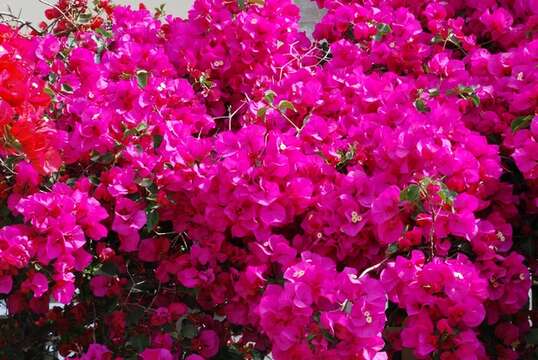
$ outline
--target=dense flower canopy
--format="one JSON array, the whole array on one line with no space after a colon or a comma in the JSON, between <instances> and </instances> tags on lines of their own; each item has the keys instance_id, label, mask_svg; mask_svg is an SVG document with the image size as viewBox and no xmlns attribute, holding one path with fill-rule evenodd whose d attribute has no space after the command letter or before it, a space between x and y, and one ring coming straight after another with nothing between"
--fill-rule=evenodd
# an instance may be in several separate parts
<instances>
[{"instance_id":1,"label":"dense flower canopy","mask_svg":"<svg viewBox=\"0 0 538 360\"><path fill-rule=\"evenodd\" d=\"M0 293L8 314L0 320L0 359L45 358L48 353L74 359L208 360L212 359L341 360L424 359L513 359L538 357L537 313L529 304L529 291L537 266L534 252L538 231L538 1L532 0L316 0L324 15L311 35L299 29L300 11L290 0L196 0L186 20L165 15L164 9L118 7L106 0L60 0L45 13L47 20L28 33L8 22L0 25Z\"/></svg>"}]
</instances>

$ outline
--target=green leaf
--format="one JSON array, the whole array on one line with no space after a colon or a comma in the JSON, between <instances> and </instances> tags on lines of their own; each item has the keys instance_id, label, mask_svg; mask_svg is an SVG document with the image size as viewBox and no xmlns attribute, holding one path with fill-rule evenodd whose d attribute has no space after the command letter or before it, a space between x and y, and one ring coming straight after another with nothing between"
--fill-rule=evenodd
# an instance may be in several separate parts
<instances>
[{"instance_id":1,"label":"green leaf","mask_svg":"<svg viewBox=\"0 0 538 360\"><path fill-rule=\"evenodd\" d=\"M469 96L473 94L475 90L473 87L460 85L459 87L458 85L458 90L460 94L465 96Z\"/></svg>"},{"instance_id":2,"label":"green leaf","mask_svg":"<svg viewBox=\"0 0 538 360\"><path fill-rule=\"evenodd\" d=\"M166 4L164 2L154 9L156 14L156 16L163 16L165 13L165 8Z\"/></svg>"},{"instance_id":3,"label":"green leaf","mask_svg":"<svg viewBox=\"0 0 538 360\"><path fill-rule=\"evenodd\" d=\"M268 355L267 354L259 350L255 349L254 348L251 352L252 360L265 360L270 358L266 356Z\"/></svg>"},{"instance_id":4,"label":"green leaf","mask_svg":"<svg viewBox=\"0 0 538 360\"><path fill-rule=\"evenodd\" d=\"M141 133L145 131L146 129L147 131L148 125L144 122L140 123L136 128L136 131L139 133Z\"/></svg>"},{"instance_id":5,"label":"green leaf","mask_svg":"<svg viewBox=\"0 0 538 360\"><path fill-rule=\"evenodd\" d=\"M147 220L146 221L146 228L148 232L152 231L158 223L159 221L159 217L158 208L154 206L151 205L146 208L146 216Z\"/></svg>"},{"instance_id":6,"label":"green leaf","mask_svg":"<svg viewBox=\"0 0 538 360\"><path fill-rule=\"evenodd\" d=\"M183 338L191 339L195 338L198 334L198 330L197 329L192 322L188 320L184 320L182 323L181 329L180 333Z\"/></svg>"},{"instance_id":7,"label":"green leaf","mask_svg":"<svg viewBox=\"0 0 538 360\"><path fill-rule=\"evenodd\" d=\"M447 38L447 41L451 43L456 46L456 47L461 48L461 43L458 39L456 35L454 33L450 33Z\"/></svg>"},{"instance_id":8,"label":"green leaf","mask_svg":"<svg viewBox=\"0 0 538 360\"><path fill-rule=\"evenodd\" d=\"M296 111L295 107L294 106L290 101L286 100L281 100L278 105L278 109L282 112L284 112L289 109L295 111Z\"/></svg>"},{"instance_id":9,"label":"green leaf","mask_svg":"<svg viewBox=\"0 0 538 360\"><path fill-rule=\"evenodd\" d=\"M153 145L154 149L158 149L161 144L163 140L163 136L157 134L153 136Z\"/></svg>"},{"instance_id":10,"label":"green leaf","mask_svg":"<svg viewBox=\"0 0 538 360\"><path fill-rule=\"evenodd\" d=\"M123 135L123 139L126 139L127 137L136 135L136 129L133 128L125 130Z\"/></svg>"},{"instance_id":11,"label":"green leaf","mask_svg":"<svg viewBox=\"0 0 538 360\"><path fill-rule=\"evenodd\" d=\"M149 73L145 70L138 70L136 74L137 76L137 80L138 84L141 88L145 88L147 86Z\"/></svg>"},{"instance_id":12,"label":"green leaf","mask_svg":"<svg viewBox=\"0 0 538 360\"><path fill-rule=\"evenodd\" d=\"M437 182L440 187L438 193L441 198L445 204L447 204L452 205L454 200L457 195L457 193L451 190L442 182Z\"/></svg>"},{"instance_id":13,"label":"green leaf","mask_svg":"<svg viewBox=\"0 0 538 360\"><path fill-rule=\"evenodd\" d=\"M260 119L265 119L266 114L268 109L268 107L264 106L266 107L262 107L258 109L257 113L257 117L262 118Z\"/></svg>"},{"instance_id":14,"label":"green leaf","mask_svg":"<svg viewBox=\"0 0 538 360\"><path fill-rule=\"evenodd\" d=\"M469 98L470 98L475 107L479 107L480 103L480 99L477 95L473 93Z\"/></svg>"},{"instance_id":15,"label":"green leaf","mask_svg":"<svg viewBox=\"0 0 538 360\"><path fill-rule=\"evenodd\" d=\"M336 166L337 171L341 172L346 170L347 165L349 161L353 160L354 156L355 158L356 149L354 145L350 144L347 151L338 151L340 158Z\"/></svg>"},{"instance_id":16,"label":"green leaf","mask_svg":"<svg viewBox=\"0 0 538 360\"><path fill-rule=\"evenodd\" d=\"M99 28L95 30L95 32L101 35L106 38L112 38L112 33L101 28Z\"/></svg>"},{"instance_id":17,"label":"green leaf","mask_svg":"<svg viewBox=\"0 0 538 360\"><path fill-rule=\"evenodd\" d=\"M538 329L533 329L527 334L526 338L526 342L529 344L534 345L538 345Z\"/></svg>"},{"instance_id":18,"label":"green leaf","mask_svg":"<svg viewBox=\"0 0 538 360\"><path fill-rule=\"evenodd\" d=\"M338 343L338 339L328 331L324 329L321 329L322 333L322 334L327 341L333 345L337 344Z\"/></svg>"},{"instance_id":19,"label":"green leaf","mask_svg":"<svg viewBox=\"0 0 538 360\"><path fill-rule=\"evenodd\" d=\"M428 94L431 96L429 97L434 97L439 96L440 93L438 88L430 88L432 89L428 89Z\"/></svg>"},{"instance_id":20,"label":"green leaf","mask_svg":"<svg viewBox=\"0 0 538 360\"><path fill-rule=\"evenodd\" d=\"M459 85L457 89L457 92L460 98L462 98L466 100L470 100L474 105L477 108L480 104L480 99L476 93L476 87L467 86Z\"/></svg>"},{"instance_id":21,"label":"green leaf","mask_svg":"<svg viewBox=\"0 0 538 360\"><path fill-rule=\"evenodd\" d=\"M212 81L209 80L206 74L202 74L199 78L199 80L198 80L201 86L206 89L210 89L211 88L213 84Z\"/></svg>"},{"instance_id":22,"label":"green leaf","mask_svg":"<svg viewBox=\"0 0 538 360\"><path fill-rule=\"evenodd\" d=\"M441 43L443 42L443 38L439 35L437 33L436 35L432 37L431 42L432 44Z\"/></svg>"},{"instance_id":23,"label":"green leaf","mask_svg":"<svg viewBox=\"0 0 538 360\"><path fill-rule=\"evenodd\" d=\"M126 129L124 132L124 139L130 136L137 135L141 135L147 130L148 126L145 122L141 123L135 128Z\"/></svg>"},{"instance_id":24,"label":"green leaf","mask_svg":"<svg viewBox=\"0 0 538 360\"><path fill-rule=\"evenodd\" d=\"M104 154L96 153L92 156L91 156L90 160L97 163L104 164L109 164L113 162L114 158L114 154L112 152L108 152Z\"/></svg>"},{"instance_id":25,"label":"green leaf","mask_svg":"<svg viewBox=\"0 0 538 360\"><path fill-rule=\"evenodd\" d=\"M530 125L531 122L534 117L533 115L527 115L525 116L520 116L513 120L511 124L511 128L513 132L526 128Z\"/></svg>"},{"instance_id":26,"label":"green leaf","mask_svg":"<svg viewBox=\"0 0 538 360\"><path fill-rule=\"evenodd\" d=\"M81 24L85 24L89 23L92 18L92 14L88 13L80 13L77 18L77 22Z\"/></svg>"},{"instance_id":27,"label":"green leaf","mask_svg":"<svg viewBox=\"0 0 538 360\"><path fill-rule=\"evenodd\" d=\"M218 360L243 360L244 358L242 354L240 352L233 348L229 347L222 347L217 355L211 359Z\"/></svg>"},{"instance_id":28,"label":"green leaf","mask_svg":"<svg viewBox=\"0 0 538 360\"><path fill-rule=\"evenodd\" d=\"M163 325L162 325L161 329L163 329L161 330L167 333L170 333L174 331L174 326L172 324L168 323Z\"/></svg>"},{"instance_id":29,"label":"green leaf","mask_svg":"<svg viewBox=\"0 0 538 360\"><path fill-rule=\"evenodd\" d=\"M141 352L150 345L150 341L148 336L142 335L136 335L132 337L131 337L129 341L129 342L139 353Z\"/></svg>"},{"instance_id":30,"label":"green leaf","mask_svg":"<svg viewBox=\"0 0 538 360\"><path fill-rule=\"evenodd\" d=\"M419 186L415 184L411 184L400 192L400 200L402 201L417 202L420 198L420 188Z\"/></svg>"},{"instance_id":31,"label":"green leaf","mask_svg":"<svg viewBox=\"0 0 538 360\"><path fill-rule=\"evenodd\" d=\"M381 39L392 31L392 29L389 24L384 23L378 23L376 27L377 31L376 35L374 36L374 40L377 41L383 40Z\"/></svg>"},{"instance_id":32,"label":"green leaf","mask_svg":"<svg viewBox=\"0 0 538 360\"><path fill-rule=\"evenodd\" d=\"M342 305L341 310L345 313L350 314L352 311L353 307L353 303L348 299L346 299Z\"/></svg>"},{"instance_id":33,"label":"green leaf","mask_svg":"<svg viewBox=\"0 0 538 360\"><path fill-rule=\"evenodd\" d=\"M270 277L268 277L266 281L270 284L275 284L284 285L284 279L282 277L278 277L272 276Z\"/></svg>"},{"instance_id":34,"label":"green leaf","mask_svg":"<svg viewBox=\"0 0 538 360\"><path fill-rule=\"evenodd\" d=\"M386 254L387 256L391 256L397 253L399 248L397 243L393 243L389 245L386 250Z\"/></svg>"},{"instance_id":35,"label":"green leaf","mask_svg":"<svg viewBox=\"0 0 538 360\"><path fill-rule=\"evenodd\" d=\"M75 184L77 180L77 178L73 177L66 179L66 184L70 186L71 187L73 187Z\"/></svg>"},{"instance_id":36,"label":"green leaf","mask_svg":"<svg viewBox=\"0 0 538 360\"><path fill-rule=\"evenodd\" d=\"M271 90L267 90L264 95L264 98L266 102L272 105L276 96L276 94L275 92Z\"/></svg>"},{"instance_id":37,"label":"green leaf","mask_svg":"<svg viewBox=\"0 0 538 360\"><path fill-rule=\"evenodd\" d=\"M428 187L433 181L430 177L424 177L420 182L420 187L424 189Z\"/></svg>"},{"instance_id":38,"label":"green leaf","mask_svg":"<svg viewBox=\"0 0 538 360\"><path fill-rule=\"evenodd\" d=\"M137 184L142 187L144 187L146 188L151 186L152 184L153 186L153 182L151 178L142 178L137 181Z\"/></svg>"},{"instance_id":39,"label":"green leaf","mask_svg":"<svg viewBox=\"0 0 538 360\"><path fill-rule=\"evenodd\" d=\"M101 266L100 271L108 275L115 275L119 274L119 271L117 267L113 262L107 261Z\"/></svg>"},{"instance_id":40,"label":"green leaf","mask_svg":"<svg viewBox=\"0 0 538 360\"><path fill-rule=\"evenodd\" d=\"M69 84L65 83L61 85L61 90L66 93L71 94L75 91L73 89Z\"/></svg>"},{"instance_id":41,"label":"green leaf","mask_svg":"<svg viewBox=\"0 0 538 360\"><path fill-rule=\"evenodd\" d=\"M425 113L430 111L429 107L427 107L423 99L421 99L419 98L415 100L414 105L417 110L423 113Z\"/></svg>"},{"instance_id":42,"label":"green leaf","mask_svg":"<svg viewBox=\"0 0 538 360\"><path fill-rule=\"evenodd\" d=\"M58 79L58 75L54 73L53 74L52 72L48 74L48 79L46 80L50 83L54 83Z\"/></svg>"},{"instance_id":43,"label":"green leaf","mask_svg":"<svg viewBox=\"0 0 538 360\"><path fill-rule=\"evenodd\" d=\"M47 94L52 98L56 97L54 92L50 87L46 86L45 86L43 90L46 94Z\"/></svg>"},{"instance_id":44,"label":"green leaf","mask_svg":"<svg viewBox=\"0 0 538 360\"><path fill-rule=\"evenodd\" d=\"M88 178L90 183L96 186L100 184L100 178L95 175L90 175Z\"/></svg>"},{"instance_id":45,"label":"green leaf","mask_svg":"<svg viewBox=\"0 0 538 360\"><path fill-rule=\"evenodd\" d=\"M183 326L183 322L187 319L186 315L184 315L178 319L175 324L175 331L180 334L182 330Z\"/></svg>"}]
</instances>

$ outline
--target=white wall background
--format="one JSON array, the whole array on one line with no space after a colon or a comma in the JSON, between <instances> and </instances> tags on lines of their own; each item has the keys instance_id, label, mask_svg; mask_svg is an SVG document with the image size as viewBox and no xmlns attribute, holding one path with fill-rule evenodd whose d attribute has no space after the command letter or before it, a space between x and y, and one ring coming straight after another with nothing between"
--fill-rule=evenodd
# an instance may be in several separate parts
<instances>
[{"instance_id":1,"label":"white wall background","mask_svg":"<svg viewBox=\"0 0 538 360\"><path fill-rule=\"evenodd\" d=\"M15 14L21 13L21 19L29 21L36 24L44 19L44 10L48 7L37 0L0 0L0 12L7 11L9 6ZM137 6L139 2L143 2L150 10L164 3L166 12L176 16L185 17L194 0L112 0L113 3L120 4L129 4L133 6ZM312 0L295 0L293 1L301 7L302 17L301 26L309 32L313 31L313 26L320 18L322 14ZM55 4L58 0L45 0L46 2Z\"/></svg>"},{"instance_id":2,"label":"white wall background","mask_svg":"<svg viewBox=\"0 0 538 360\"><path fill-rule=\"evenodd\" d=\"M25 20L30 21L36 24L44 19L44 10L48 7L37 0L0 0L0 12L5 12L9 6L16 15L21 10L21 18ZM165 9L168 14L172 14L178 16L185 17L192 4L193 0L113 0L112 2L116 4L129 4L137 7L139 2L143 2L147 8L152 9L159 6L161 4L166 4ZM46 2L55 4L57 0L45 0Z\"/></svg>"}]
</instances>

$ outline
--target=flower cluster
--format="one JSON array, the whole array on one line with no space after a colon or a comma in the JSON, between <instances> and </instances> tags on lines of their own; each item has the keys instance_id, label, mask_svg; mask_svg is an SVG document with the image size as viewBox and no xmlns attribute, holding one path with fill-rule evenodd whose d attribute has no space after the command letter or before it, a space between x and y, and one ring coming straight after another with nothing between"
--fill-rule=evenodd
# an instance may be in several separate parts
<instances>
[{"instance_id":1,"label":"flower cluster","mask_svg":"<svg viewBox=\"0 0 538 360\"><path fill-rule=\"evenodd\" d=\"M388 264L381 274L381 280L389 292L390 300L406 311L407 315L401 335L401 346L413 349L416 357L423 358L439 349L443 358L454 356L480 359L485 358L485 352L474 331L485 319L485 309L484 302L488 296L486 280L480 277L478 271L463 255L449 260L435 258L426 264L424 254L418 251L413 251L410 259L399 257L395 261Z\"/></svg>"},{"instance_id":2,"label":"flower cluster","mask_svg":"<svg viewBox=\"0 0 538 360\"><path fill-rule=\"evenodd\" d=\"M9 312L0 326L0 358L43 358L46 351L72 359L208 360L213 359L382 359L412 356L418 359L515 359L535 356L537 310L529 311L528 295L537 266L534 253L538 223L538 9L535 1L494 1L316 0L324 15L311 35L300 30L300 9L290 0L196 0L186 20L167 15L162 7L155 10L117 6L108 1L60 0L45 13L47 20L29 34L9 24L0 24L0 300Z\"/></svg>"},{"instance_id":3,"label":"flower cluster","mask_svg":"<svg viewBox=\"0 0 538 360\"><path fill-rule=\"evenodd\" d=\"M381 352L384 342L381 336L385 321L386 294L380 282L368 277L359 278L355 269L347 268L338 273L335 265L331 260L309 252L303 252L301 256L302 261L288 268L284 274L284 287L273 284L268 285L259 304L260 325L271 341L273 354L276 358L302 358L306 359L325 358L353 359L358 358L382 358L387 355Z\"/></svg>"}]
</instances>

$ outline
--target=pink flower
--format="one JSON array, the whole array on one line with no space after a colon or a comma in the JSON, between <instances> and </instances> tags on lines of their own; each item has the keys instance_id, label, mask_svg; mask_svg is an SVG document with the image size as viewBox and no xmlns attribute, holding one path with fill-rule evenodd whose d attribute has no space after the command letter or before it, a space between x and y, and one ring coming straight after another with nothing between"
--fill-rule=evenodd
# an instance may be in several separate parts
<instances>
[{"instance_id":1,"label":"pink flower","mask_svg":"<svg viewBox=\"0 0 538 360\"><path fill-rule=\"evenodd\" d=\"M283 351L289 349L294 343L299 342L304 334L305 326L308 322L312 311L309 307L304 309L294 307L290 301L293 297L293 293L290 287L283 289L279 286L273 285L269 285L265 291L259 306L261 325L265 332L272 338L274 347Z\"/></svg>"},{"instance_id":2,"label":"pink flower","mask_svg":"<svg viewBox=\"0 0 538 360\"><path fill-rule=\"evenodd\" d=\"M28 279L30 283L29 287L33 292L34 296L38 298L48 291L48 280L46 276L44 274L40 273L35 273Z\"/></svg>"},{"instance_id":3,"label":"pink flower","mask_svg":"<svg viewBox=\"0 0 538 360\"><path fill-rule=\"evenodd\" d=\"M434 326L429 316L426 311L422 311L417 314L409 317L406 321L406 325L401 333L402 343L403 347L413 348L418 356L424 357L433 352L437 346L437 338L434 334Z\"/></svg>"},{"instance_id":4,"label":"pink flower","mask_svg":"<svg viewBox=\"0 0 538 360\"><path fill-rule=\"evenodd\" d=\"M106 296L110 294L112 289L111 288L115 285L115 281L111 276L103 275L96 275L91 279L90 284L90 288L93 294L97 297L102 297Z\"/></svg>"},{"instance_id":5,"label":"pink flower","mask_svg":"<svg viewBox=\"0 0 538 360\"><path fill-rule=\"evenodd\" d=\"M511 323L504 322L497 325L495 329L495 336L503 341L505 345L509 346L517 342L520 334L518 333L520 332L517 326Z\"/></svg>"},{"instance_id":6,"label":"pink flower","mask_svg":"<svg viewBox=\"0 0 538 360\"><path fill-rule=\"evenodd\" d=\"M448 221L448 230L454 235L466 238L469 241L477 233L477 229L476 220L472 212L462 212L464 213L450 214Z\"/></svg>"},{"instance_id":7,"label":"pink flower","mask_svg":"<svg viewBox=\"0 0 538 360\"><path fill-rule=\"evenodd\" d=\"M150 320L152 325L155 326L161 326L169 322L170 322L171 319L169 310L165 307L158 307L152 315Z\"/></svg>"},{"instance_id":8,"label":"pink flower","mask_svg":"<svg viewBox=\"0 0 538 360\"><path fill-rule=\"evenodd\" d=\"M115 215L112 225L112 230L116 231L120 238L121 246L121 250L129 252L137 250L139 239L140 241L140 236L138 232L146 223L146 217L145 213L141 208L140 204L125 198L119 198L116 200Z\"/></svg>"},{"instance_id":9,"label":"pink flower","mask_svg":"<svg viewBox=\"0 0 538 360\"><path fill-rule=\"evenodd\" d=\"M162 333L158 333L152 337L151 345L155 348L165 348L169 349L172 348L174 340L173 340L172 336L167 333L161 332Z\"/></svg>"},{"instance_id":10,"label":"pink flower","mask_svg":"<svg viewBox=\"0 0 538 360\"><path fill-rule=\"evenodd\" d=\"M197 354L190 354L192 355L188 355L185 360L205 360L205 358Z\"/></svg>"},{"instance_id":11,"label":"pink flower","mask_svg":"<svg viewBox=\"0 0 538 360\"><path fill-rule=\"evenodd\" d=\"M86 241L84 233L80 227L76 223L76 218L68 215L64 215L57 220L51 221L51 228L47 237L47 245L46 249L48 257L52 259L56 258L63 253L69 253L83 247Z\"/></svg>"},{"instance_id":12,"label":"pink flower","mask_svg":"<svg viewBox=\"0 0 538 360\"><path fill-rule=\"evenodd\" d=\"M452 306L447 309L447 315L450 323L454 325L458 324L461 320L467 327L476 327L481 324L485 317L485 309L483 305L479 302L471 298L466 301L462 301Z\"/></svg>"},{"instance_id":13,"label":"pink flower","mask_svg":"<svg viewBox=\"0 0 538 360\"><path fill-rule=\"evenodd\" d=\"M200 343L199 347L200 347L199 353L205 358L210 358L214 356L218 353L219 349L219 340L218 336L216 332L212 330L202 330L198 338L194 340Z\"/></svg>"},{"instance_id":14,"label":"pink flower","mask_svg":"<svg viewBox=\"0 0 538 360\"><path fill-rule=\"evenodd\" d=\"M9 294L11 291L13 283L13 280L11 276L7 275L2 275L4 276L0 276L0 293L7 294Z\"/></svg>"},{"instance_id":15,"label":"pink flower","mask_svg":"<svg viewBox=\"0 0 538 360\"><path fill-rule=\"evenodd\" d=\"M404 224L402 222L397 216L376 226L379 240L383 244L388 244L396 242L402 234L404 228Z\"/></svg>"},{"instance_id":16,"label":"pink flower","mask_svg":"<svg viewBox=\"0 0 538 360\"><path fill-rule=\"evenodd\" d=\"M16 164L16 169L17 173L15 185L15 190L24 194L32 193L38 191L41 179L39 174L32 165L27 162L23 161Z\"/></svg>"},{"instance_id":17,"label":"pink flower","mask_svg":"<svg viewBox=\"0 0 538 360\"><path fill-rule=\"evenodd\" d=\"M513 19L509 12L503 8L498 8L490 14L489 10L485 12L480 16L480 20L485 24L489 31L491 31L494 35L498 35L503 33L509 29L512 24Z\"/></svg>"},{"instance_id":18,"label":"pink flower","mask_svg":"<svg viewBox=\"0 0 538 360\"><path fill-rule=\"evenodd\" d=\"M151 262L158 261L160 257L168 252L169 247L169 243L168 239L164 238L158 238L154 239L150 238L148 239L143 239L140 243L138 251L138 257L142 260L147 262Z\"/></svg>"},{"instance_id":19,"label":"pink flower","mask_svg":"<svg viewBox=\"0 0 538 360\"><path fill-rule=\"evenodd\" d=\"M261 220L266 226L277 225L283 223L286 218L286 211L284 207L278 203L272 203L271 205L265 206L260 209L260 216Z\"/></svg>"},{"instance_id":20,"label":"pink flower","mask_svg":"<svg viewBox=\"0 0 538 360\"><path fill-rule=\"evenodd\" d=\"M10 226L7 226L0 229L0 258L3 263L19 269L25 267L28 263L35 250L32 249L30 240L31 236L30 229L22 225L14 225Z\"/></svg>"},{"instance_id":21,"label":"pink flower","mask_svg":"<svg viewBox=\"0 0 538 360\"><path fill-rule=\"evenodd\" d=\"M176 302L169 305L168 308L169 311L173 320L176 320L188 312L188 308L185 304L178 302Z\"/></svg>"},{"instance_id":22,"label":"pink flower","mask_svg":"<svg viewBox=\"0 0 538 360\"><path fill-rule=\"evenodd\" d=\"M140 355L143 360L173 360L173 357L169 350L164 348L146 348Z\"/></svg>"},{"instance_id":23,"label":"pink flower","mask_svg":"<svg viewBox=\"0 0 538 360\"><path fill-rule=\"evenodd\" d=\"M469 359L484 360L488 358L486 355L485 350L483 346L477 337L475 332L471 330L466 330L456 335L453 341L456 346L456 350L453 354L453 358L460 359Z\"/></svg>"},{"instance_id":24,"label":"pink flower","mask_svg":"<svg viewBox=\"0 0 538 360\"><path fill-rule=\"evenodd\" d=\"M400 189L395 186L390 186L379 195L374 201L372 205L371 214L372 221L376 224L381 224L398 216L399 212L400 193Z\"/></svg>"},{"instance_id":25,"label":"pink flower","mask_svg":"<svg viewBox=\"0 0 538 360\"><path fill-rule=\"evenodd\" d=\"M525 356L525 335L530 329L523 312L536 266L524 251L535 230L532 222L538 213L538 78L537 1L361 1L315 0L322 16L311 35L302 30L301 9L291 0L237 1L197 0L185 20L147 10L111 5L111 1L61 0L45 13L51 25L43 34L22 34L9 24L0 24L0 289L11 316L32 318L27 333L39 337L44 326L55 334L52 344L65 358L89 345L86 325L118 355L132 354L148 359L208 359L231 351L269 353L275 359L386 359L410 352L417 359L486 359L488 355L512 359ZM110 359L114 355L103 345L91 344L83 357ZM22 359L26 356L9 335L0 342ZM196 334L176 334L178 326L194 327ZM67 306L49 309L50 295ZM484 333L487 326L495 330L495 337ZM62 11L78 23L73 27Z\"/></svg>"},{"instance_id":26,"label":"pink flower","mask_svg":"<svg viewBox=\"0 0 538 360\"><path fill-rule=\"evenodd\" d=\"M111 351L105 346L100 344L94 343L89 345L87 352L81 356L80 360L111 360L113 359L113 355Z\"/></svg>"},{"instance_id":27,"label":"pink flower","mask_svg":"<svg viewBox=\"0 0 538 360\"><path fill-rule=\"evenodd\" d=\"M74 283L71 281L57 281L52 290L52 295L55 300L63 304L69 304L73 298L74 293L75 289Z\"/></svg>"}]
</instances>

